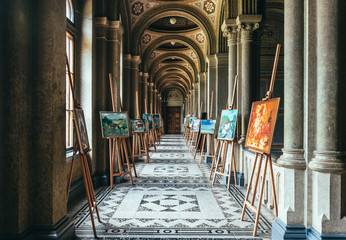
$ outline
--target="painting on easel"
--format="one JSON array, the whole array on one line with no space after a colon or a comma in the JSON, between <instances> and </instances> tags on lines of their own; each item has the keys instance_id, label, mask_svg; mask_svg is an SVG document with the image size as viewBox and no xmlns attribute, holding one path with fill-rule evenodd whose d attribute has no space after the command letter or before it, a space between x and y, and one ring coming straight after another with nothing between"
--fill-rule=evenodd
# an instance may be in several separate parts
<instances>
[{"instance_id":1,"label":"painting on easel","mask_svg":"<svg viewBox=\"0 0 346 240\"><path fill-rule=\"evenodd\" d=\"M201 120L199 119L194 119L192 122L191 128L191 132L199 132Z\"/></svg>"},{"instance_id":2,"label":"painting on easel","mask_svg":"<svg viewBox=\"0 0 346 240\"><path fill-rule=\"evenodd\" d=\"M135 119L137 120L131 120L132 132L146 132L146 125L144 121L139 119Z\"/></svg>"},{"instance_id":3,"label":"painting on easel","mask_svg":"<svg viewBox=\"0 0 346 240\"><path fill-rule=\"evenodd\" d=\"M202 120L201 123L201 133L210 134L214 134L215 130L216 120Z\"/></svg>"},{"instance_id":4,"label":"painting on easel","mask_svg":"<svg viewBox=\"0 0 346 240\"><path fill-rule=\"evenodd\" d=\"M102 136L103 138L116 137L129 136L130 134L129 124L129 120L127 112L107 112L101 111L100 114L101 122Z\"/></svg>"},{"instance_id":5,"label":"painting on easel","mask_svg":"<svg viewBox=\"0 0 346 240\"><path fill-rule=\"evenodd\" d=\"M84 113L82 109L76 109L72 112L74 112L74 126L76 130L76 133L78 141L80 147L79 149L82 154L86 154L90 149L88 137L87 132L86 124L85 122Z\"/></svg>"},{"instance_id":6,"label":"painting on easel","mask_svg":"<svg viewBox=\"0 0 346 240\"><path fill-rule=\"evenodd\" d=\"M189 126L191 129L192 125L193 120L198 119L195 117L190 117L189 120Z\"/></svg>"},{"instance_id":7,"label":"painting on easel","mask_svg":"<svg viewBox=\"0 0 346 240\"><path fill-rule=\"evenodd\" d=\"M264 101L253 102L252 107L246 140L245 147L251 148L258 151L263 153L270 154L271 150L272 139L273 137L276 121L279 106L280 98L275 98Z\"/></svg>"},{"instance_id":8,"label":"painting on easel","mask_svg":"<svg viewBox=\"0 0 346 240\"><path fill-rule=\"evenodd\" d=\"M152 114L143 114L143 120L147 120L148 124L148 129L151 130L153 129L153 119Z\"/></svg>"},{"instance_id":9,"label":"painting on easel","mask_svg":"<svg viewBox=\"0 0 346 240\"><path fill-rule=\"evenodd\" d=\"M219 126L218 135L218 139L225 140L233 140L234 138L236 127L237 118L238 110L223 110L221 114L220 122Z\"/></svg>"}]
</instances>

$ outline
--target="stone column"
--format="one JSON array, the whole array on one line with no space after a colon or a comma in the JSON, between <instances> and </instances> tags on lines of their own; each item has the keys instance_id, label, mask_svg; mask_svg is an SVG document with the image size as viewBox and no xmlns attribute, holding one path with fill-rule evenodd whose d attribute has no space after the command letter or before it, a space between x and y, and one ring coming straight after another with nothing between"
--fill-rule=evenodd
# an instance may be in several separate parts
<instances>
[{"instance_id":1,"label":"stone column","mask_svg":"<svg viewBox=\"0 0 346 240\"><path fill-rule=\"evenodd\" d=\"M217 75L216 62L216 56L214 55L209 55L208 58L208 74L207 83L208 87L207 92L207 102L208 100L207 107L207 114L208 118L210 115L210 111L211 97L213 91L213 102L212 115L212 119L216 119L217 113L216 96L217 98L216 88L216 84L217 78L216 73Z\"/></svg>"},{"instance_id":2,"label":"stone column","mask_svg":"<svg viewBox=\"0 0 346 240\"><path fill-rule=\"evenodd\" d=\"M154 101L153 96L154 92L153 94L154 83L152 82L150 82L149 85L149 99L148 112L150 113L154 113Z\"/></svg>"},{"instance_id":3,"label":"stone column","mask_svg":"<svg viewBox=\"0 0 346 240\"><path fill-rule=\"evenodd\" d=\"M123 95L122 104L123 110L128 111L129 113L130 108L131 96L131 80L130 82L131 77L131 73L130 69L131 65L131 55L129 54L124 54L123 69L123 92L122 97Z\"/></svg>"},{"instance_id":4,"label":"stone column","mask_svg":"<svg viewBox=\"0 0 346 240\"><path fill-rule=\"evenodd\" d=\"M147 109L147 114L150 110L148 104L148 84L149 86L148 79L149 77L148 73L143 73L142 92L142 96L141 100L142 104L142 113L145 113L145 109Z\"/></svg>"},{"instance_id":5,"label":"stone column","mask_svg":"<svg viewBox=\"0 0 346 240\"><path fill-rule=\"evenodd\" d=\"M304 29L304 2L299 0L293 0L291 1L285 1L284 30L285 47L284 68L284 91L284 144L283 153L278 160L277 164L285 169L281 169L282 179L280 189L281 189L279 198L280 200L279 218L287 225L304 225L304 217L305 171L306 165L304 157L304 139L303 135L304 119ZM275 222L272 227L276 230L278 223Z\"/></svg>"},{"instance_id":6,"label":"stone column","mask_svg":"<svg viewBox=\"0 0 346 240\"><path fill-rule=\"evenodd\" d=\"M345 126L346 118L346 110L345 106L346 98L346 84L345 80L346 74L346 70L344 66L346 59L346 49L344 45L339 42L346 37L344 26L346 19L344 12L346 6L346 2L342 0L331 1L323 0L317 0L316 4L317 12L316 22L317 32L317 84L316 133L316 145L315 158L310 162L309 167L313 170L312 177L313 184L312 189L312 194L314 198L312 210L312 227L322 234L345 234L346 222L344 217L346 214L346 199L345 194L346 182L345 178L346 166L346 130Z\"/></svg>"},{"instance_id":7,"label":"stone column","mask_svg":"<svg viewBox=\"0 0 346 240\"><path fill-rule=\"evenodd\" d=\"M139 82L138 87L138 105L140 116L143 110L142 109L143 98L142 100L143 82L143 72L139 72L139 76L138 78Z\"/></svg>"},{"instance_id":8,"label":"stone column","mask_svg":"<svg viewBox=\"0 0 346 240\"><path fill-rule=\"evenodd\" d=\"M129 113L131 119L135 119L137 115L136 104L136 91L140 90L139 89L139 81L138 83L139 75L139 68L138 68L141 61L140 58L140 56L132 56L131 61L131 93L133 93L129 96L132 96L131 100L131 108Z\"/></svg>"},{"instance_id":9,"label":"stone column","mask_svg":"<svg viewBox=\"0 0 346 240\"><path fill-rule=\"evenodd\" d=\"M154 86L153 97L153 113L157 113L157 90Z\"/></svg>"},{"instance_id":10,"label":"stone column","mask_svg":"<svg viewBox=\"0 0 346 240\"><path fill-rule=\"evenodd\" d=\"M204 112L207 112L207 107L208 105L206 92L207 88L206 80L206 76L205 72L201 72L200 74L199 72L199 78L200 82L199 87L200 85L200 101L203 102L202 110L200 111Z\"/></svg>"},{"instance_id":11,"label":"stone column","mask_svg":"<svg viewBox=\"0 0 346 240\"><path fill-rule=\"evenodd\" d=\"M108 25L107 36L108 36L107 43L107 63L108 73L112 73L114 90L113 88L114 93L113 93L115 98L116 108L115 110L118 111L120 110L120 104L118 100L119 98L120 100L120 58L121 44L121 40L123 32L124 31L120 21L109 21ZM108 77L107 81L109 85ZM109 94L106 96L110 96L110 92Z\"/></svg>"},{"instance_id":12,"label":"stone column","mask_svg":"<svg viewBox=\"0 0 346 240\"><path fill-rule=\"evenodd\" d=\"M0 186L1 196L0 235L10 239L17 239L21 237L48 239L53 235L57 238L62 237L63 224L66 231L73 230L73 220L67 219L66 178L68 172L66 161L66 140L65 136L66 118L66 67L65 48L66 28L65 1L54 0L50 1L14 1L1 1L0 8L0 13L2 17L1 28L4 37L0 39L1 50L0 93L1 104L0 109Z\"/></svg>"},{"instance_id":13,"label":"stone column","mask_svg":"<svg viewBox=\"0 0 346 240\"><path fill-rule=\"evenodd\" d=\"M199 90L198 92L199 87L198 84L199 86L198 82L195 82L194 85L194 94L195 110L196 114L199 118L200 109L199 111L200 105L200 103L198 99L198 97L199 93L198 95Z\"/></svg>"},{"instance_id":14,"label":"stone column","mask_svg":"<svg viewBox=\"0 0 346 240\"><path fill-rule=\"evenodd\" d=\"M258 23L261 19L261 17L258 17L257 22L247 22L246 19L240 19L238 16L239 29L241 36L241 75L239 79L241 94L240 123L238 126L241 127L241 137L238 143L240 144L244 144L247 132L248 123L251 109L252 98L253 92L252 86L254 83L255 75L258 74L255 69L254 58L255 58L254 43L254 31L260 27Z\"/></svg>"},{"instance_id":15,"label":"stone column","mask_svg":"<svg viewBox=\"0 0 346 240\"><path fill-rule=\"evenodd\" d=\"M235 77L237 74L237 40L238 36L237 25L234 23L228 23L228 21L223 34L227 35L228 41L228 50L229 48L228 55L228 92L229 104L231 104L232 94L233 96L234 81Z\"/></svg>"},{"instance_id":16,"label":"stone column","mask_svg":"<svg viewBox=\"0 0 346 240\"><path fill-rule=\"evenodd\" d=\"M217 115L221 114L221 111L226 108L226 104L228 95L228 87L229 89L228 82L229 82L228 75L228 54L226 53L218 53L217 55L216 53L217 63L217 80L216 93L215 97L217 109Z\"/></svg>"}]
</instances>

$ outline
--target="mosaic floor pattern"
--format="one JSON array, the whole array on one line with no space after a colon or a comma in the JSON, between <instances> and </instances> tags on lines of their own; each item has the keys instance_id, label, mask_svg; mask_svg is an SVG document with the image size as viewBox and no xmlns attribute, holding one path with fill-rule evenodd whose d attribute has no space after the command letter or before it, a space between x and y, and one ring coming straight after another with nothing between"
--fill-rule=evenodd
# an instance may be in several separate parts
<instances>
[{"instance_id":1,"label":"mosaic floor pattern","mask_svg":"<svg viewBox=\"0 0 346 240\"><path fill-rule=\"evenodd\" d=\"M222 179L218 179L214 186L209 179L209 165L204 163L199 165L199 157L194 161L191 153L189 153L183 138L179 135L165 135L156 151L150 153L150 163L145 163L141 161L136 162L138 177L133 179L135 184L131 186L127 177L111 191L108 186L104 188L97 194L98 206L102 223L95 221L99 239L209 239L270 239L270 223L265 217L261 216L258 228L258 237L252 237L254 216L251 212L246 213L244 221L240 221L241 210L244 197L243 192L233 185L228 192ZM93 239L93 231L87 206L86 205L75 215L76 233L79 239Z\"/></svg>"}]
</instances>

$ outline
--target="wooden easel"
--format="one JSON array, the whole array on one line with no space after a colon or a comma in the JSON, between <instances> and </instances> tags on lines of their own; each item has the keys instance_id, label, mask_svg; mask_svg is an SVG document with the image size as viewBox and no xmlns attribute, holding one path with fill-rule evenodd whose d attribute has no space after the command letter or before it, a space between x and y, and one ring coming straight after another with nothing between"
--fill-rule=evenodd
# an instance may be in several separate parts
<instances>
[{"instance_id":1,"label":"wooden easel","mask_svg":"<svg viewBox=\"0 0 346 240\"><path fill-rule=\"evenodd\" d=\"M214 143L213 134L205 133L201 133L201 147L200 154L201 152L200 160L199 164L203 163L202 162L203 157L212 157L213 159L214 153ZM209 113L208 120L212 120L213 102L213 92L212 90L211 97L210 114ZM204 152L205 146L208 140L209 138L210 144L210 149L211 155L206 152ZM195 155L194 158L195 160ZM195 154L196 156L196 153Z\"/></svg>"},{"instance_id":2,"label":"wooden easel","mask_svg":"<svg viewBox=\"0 0 346 240\"><path fill-rule=\"evenodd\" d=\"M96 211L98 221L101 222L98 210L96 199L89 168L87 159L86 155L92 150L90 149L86 152L83 151L83 147L80 146L76 138L74 145L74 150L72 158L71 166L70 171L67 187L66 199L68 199L71 184L74 165L76 153L79 152L79 157L81 161L83 180L87 197L88 205L93 229L94 237L97 238L96 230L94 220L94 211ZM68 59L66 54L66 65L67 65L69 81L73 100L73 105L75 109L82 109L78 103L75 97L70 69ZM75 134L77 137L76 126L74 128ZM75 125L77 123L74 121Z\"/></svg>"},{"instance_id":3,"label":"wooden easel","mask_svg":"<svg viewBox=\"0 0 346 240\"><path fill-rule=\"evenodd\" d=\"M108 138L109 142L110 166L110 186L112 190L114 185L113 179L114 177L129 174L131 183L133 186L133 179L131 171L131 165L129 159L129 154L130 152L132 162L132 166L134 170L135 176L137 176L134 159L131 149L130 141L128 136L121 137L114 137ZM109 75L110 87L111 93L113 113L117 111L117 107L115 102L115 98L113 88L112 74L110 72ZM117 155L119 172L114 174L115 158L116 154ZM120 104L120 111L122 110L121 101L119 96L118 100ZM125 171L123 166L126 162L127 167L127 171Z\"/></svg>"},{"instance_id":4,"label":"wooden easel","mask_svg":"<svg viewBox=\"0 0 346 240\"><path fill-rule=\"evenodd\" d=\"M215 149L217 149L219 145L220 147L218 154L215 153L212 164L211 168L210 177L214 168L214 175L213 179L212 184L214 184L216 179L216 175L226 176L228 177L228 181L227 188L229 191L231 178L232 169L233 169L235 186L236 184L237 186L236 171L236 166L234 150L234 139L232 140L224 140L218 139L217 148ZM235 94L237 83L238 75L236 75L235 78L232 98L230 107L229 105L228 107L228 99L226 106L227 110L233 110L234 108L234 102ZM230 159L229 169L228 173L224 173L225 167L228 148L228 147L231 142L231 161ZM221 155L222 153L222 158L220 157ZM221 165L220 162L220 158L221 160Z\"/></svg>"},{"instance_id":5,"label":"wooden easel","mask_svg":"<svg viewBox=\"0 0 346 240\"><path fill-rule=\"evenodd\" d=\"M149 129L148 132L148 141L149 147L154 147L154 151L156 152L156 147L155 138L154 129ZM153 122L152 107L152 103L150 103L150 112L152 119L152 124L153 126ZM146 111L147 114L147 107L145 111ZM145 106L146 108L146 105Z\"/></svg>"},{"instance_id":6,"label":"wooden easel","mask_svg":"<svg viewBox=\"0 0 346 240\"><path fill-rule=\"evenodd\" d=\"M145 156L146 158L146 162L150 163L149 162L149 158L148 147L147 138L146 136L147 132L133 132L133 146L132 151L133 149L133 155L132 153L133 158ZM137 90L136 92L136 102L137 120L141 120L141 117L139 111L138 92Z\"/></svg>"},{"instance_id":7,"label":"wooden easel","mask_svg":"<svg viewBox=\"0 0 346 240\"><path fill-rule=\"evenodd\" d=\"M276 196L275 186L273 173L272 162L270 153L265 153L249 148L256 152L254 164L248 186L244 203L241 217L241 221L243 220L247 206L251 210L256 213L255 223L253 232L253 236L256 236L262 202L263 193L264 189L266 176L267 166L269 166L270 175L272 191L274 203L275 212L275 216L278 217L278 212ZM269 91L267 91L266 96L262 101L270 100L273 92L276 73L280 51L281 44L277 44L276 54L275 57L273 69ZM256 196L258 182L261 171L263 157L265 157L265 163L262 181L260 189L260 192L257 209L254 205ZM250 192L255 171L258 158L260 159L257 171L254 188L253 187L251 203L248 199Z\"/></svg>"},{"instance_id":8,"label":"wooden easel","mask_svg":"<svg viewBox=\"0 0 346 240\"><path fill-rule=\"evenodd\" d=\"M202 152L202 148L199 148L200 141L202 137L201 131L199 131L199 134L198 139L195 146L194 160L195 160L198 149L199 150L201 154ZM202 121L201 117L202 113L201 114L202 110L203 102L202 100L200 107L199 116L200 121L201 119L200 130L201 130Z\"/></svg>"}]
</instances>

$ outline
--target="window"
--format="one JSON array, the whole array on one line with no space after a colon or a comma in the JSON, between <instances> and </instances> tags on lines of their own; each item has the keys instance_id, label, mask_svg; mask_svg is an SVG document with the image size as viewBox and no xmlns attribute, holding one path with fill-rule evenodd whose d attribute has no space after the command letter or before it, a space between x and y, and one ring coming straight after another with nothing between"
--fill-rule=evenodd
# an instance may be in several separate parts
<instances>
[{"instance_id":1,"label":"window","mask_svg":"<svg viewBox=\"0 0 346 240\"><path fill-rule=\"evenodd\" d=\"M67 19L69 19L73 24L74 22L74 6L73 8L72 0L66 0L66 15Z\"/></svg>"},{"instance_id":2,"label":"window","mask_svg":"<svg viewBox=\"0 0 346 240\"><path fill-rule=\"evenodd\" d=\"M74 106L73 105L73 99L69 79L69 74L67 66L66 67L66 148L68 149L73 147L73 115L72 111ZM72 84L74 87L74 37L68 32L66 32L66 51L72 80Z\"/></svg>"}]
</instances>

